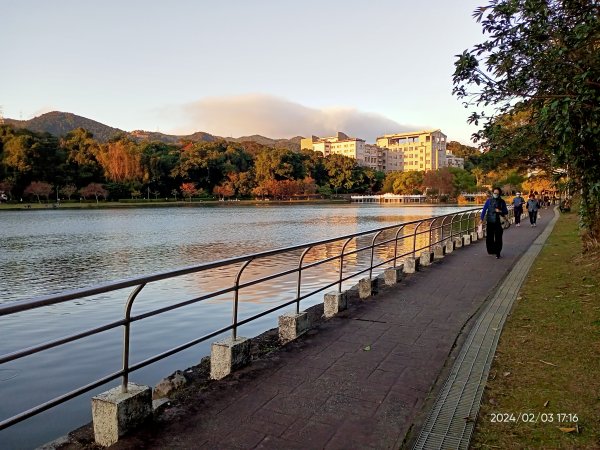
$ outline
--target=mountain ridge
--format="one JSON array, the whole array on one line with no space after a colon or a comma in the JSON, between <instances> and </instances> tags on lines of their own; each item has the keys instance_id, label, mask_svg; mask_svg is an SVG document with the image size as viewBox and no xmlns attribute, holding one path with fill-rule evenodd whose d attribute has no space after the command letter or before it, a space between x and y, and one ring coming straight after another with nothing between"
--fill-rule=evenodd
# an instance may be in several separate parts
<instances>
[{"instance_id":1,"label":"mountain ridge","mask_svg":"<svg viewBox=\"0 0 600 450\"><path fill-rule=\"evenodd\" d=\"M46 132L60 137L77 128L83 128L91 132L98 141L105 142L120 134L125 134L139 141L158 141L170 144L176 144L182 141L201 142L213 142L219 140L224 140L232 142L245 142L249 141L276 148L285 148L296 151L300 151L300 141L303 136L296 136L289 139L275 139L256 134L251 136L231 137L223 137L200 131L187 135L174 135L143 130L125 131L70 112L52 111L28 120L20 120L5 118L4 122L17 128L26 128L32 131L42 133Z\"/></svg>"}]
</instances>

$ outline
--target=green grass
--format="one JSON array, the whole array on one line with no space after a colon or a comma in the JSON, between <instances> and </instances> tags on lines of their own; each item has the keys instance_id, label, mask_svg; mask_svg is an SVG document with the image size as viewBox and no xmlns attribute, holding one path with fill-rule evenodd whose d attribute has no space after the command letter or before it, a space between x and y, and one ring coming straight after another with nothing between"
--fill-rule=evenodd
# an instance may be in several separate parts
<instances>
[{"instance_id":1,"label":"green grass","mask_svg":"<svg viewBox=\"0 0 600 450\"><path fill-rule=\"evenodd\" d=\"M474 449L498 448L503 449L555 448L576 449L600 449L600 253L582 255L576 212L561 216L544 248L533 265L503 330L487 384L472 443ZM535 423L514 422L493 423L491 419L494 413L512 413L517 419L519 413L531 413L539 421ZM568 416L559 417L558 414L577 414L577 420ZM553 422L542 423L542 418L554 418ZM559 428L576 430L568 432Z\"/></svg>"}]
</instances>

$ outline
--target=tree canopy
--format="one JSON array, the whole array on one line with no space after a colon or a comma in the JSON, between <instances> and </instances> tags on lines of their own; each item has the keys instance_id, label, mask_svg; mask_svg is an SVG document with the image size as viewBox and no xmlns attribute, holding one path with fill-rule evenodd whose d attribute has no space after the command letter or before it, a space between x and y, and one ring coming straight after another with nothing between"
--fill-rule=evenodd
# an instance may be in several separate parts
<instances>
[{"instance_id":1,"label":"tree canopy","mask_svg":"<svg viewBox=\"0 0 600 450\"><path fill-rule=\"evenodd\" d=\"M600 235L600 3L596 0L493 0L475 11L474 17L482 26L486 39L459 55L455 63L454 92L472 110L468 121L481 127L474 137L492 152L505 152L505 156L529 165L542 167L559 174L567 173L572 185L582 192L582 224L586 231L585 243L598 242Z\"/></svg>"},{"instance_id":2,"label":"tree canopy","mask_svg":"<svg viewBox=\"0 0 600 450\"><path fill-rule=\"evenodd\" d=\"M77 128L60 139L46 133L42 134L25 129L15 129L9 125L0 125L0 189L12 198L25 194L31 196L49 198L45 190L38 195L40 183L51 186L51 191L70 199L77 191L82 197L119 199L145 196L164 197L181 195L188 198L207 192L223 198L233 197L266 196L286 198L296 195L306 195L357 192L377 192L380 188L385 174L359 165L356 160L340 155L324 156L317 152L274 148L257 143L217 140L210 142L185 142L171 144L155 141L136 141L126 134L116 135L107 142L98 142L88 130Z\"/></svg>"}]
</instances>

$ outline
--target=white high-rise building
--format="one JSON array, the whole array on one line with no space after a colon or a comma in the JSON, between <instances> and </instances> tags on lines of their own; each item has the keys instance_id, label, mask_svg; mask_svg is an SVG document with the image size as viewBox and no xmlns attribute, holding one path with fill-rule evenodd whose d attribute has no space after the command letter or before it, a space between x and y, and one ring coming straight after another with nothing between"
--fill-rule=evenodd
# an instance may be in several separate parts
<instances>
[{"instance_id":1,"label":"white high-rise building","mask_svg":"<svg viewBox=\"0 0 600 450\"><path fill-rule=\"evenodd\" d=\"M447 136L439 130L432 130L430 131L423 131L392 134L385 135L377 138L377 146L387 149L386 166L386 171L424 171L435 170L446 166L446 146Z\"/></svg>"},{"instance_id":2,"label":"white high-rise building","mask_svg":"<svg viewBox=\"0 0 600 450\"><path fill-rule=\"evenodd\" d=\"M301 140L301 148L320 152L325 156L333 154L337 154L356 159L359 165L373 168L377 170L384 170L385 158L384 150L372 144L366 144L364 139L350 137L344 133L338 132L334 137L320 137L314 136L307 138Z\"/></svg>"}]
</instances>

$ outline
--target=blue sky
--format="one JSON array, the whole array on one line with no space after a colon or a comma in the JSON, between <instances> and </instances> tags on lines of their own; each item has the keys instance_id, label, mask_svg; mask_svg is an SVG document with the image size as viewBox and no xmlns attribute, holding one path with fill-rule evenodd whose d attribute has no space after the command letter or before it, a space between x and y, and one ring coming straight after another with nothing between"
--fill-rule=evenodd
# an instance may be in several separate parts
<instances>
[{"instance_id":1,"label":"blue sky","mask_svg":"<svg viewBox=\"0 0 600 450\"><path fill-rule=\"evenodd\" d=\"M378 134L426 128L441 128L450 139L468 143L474 128L466 124L467 111L451 93L454 56L482 39L480 26L470 16L481 0L415 2L411 0L286 1L282 0L226 1L161 1L1 0L0 35L4 46L0 71L0 101L5 117L27 119L51 110L72 112L125 130L143 129L171 133L204 131L220 135L237 136L256 133L276 137L329 133L337 129L372 142Z\"/></svg>"}]
</instances>

